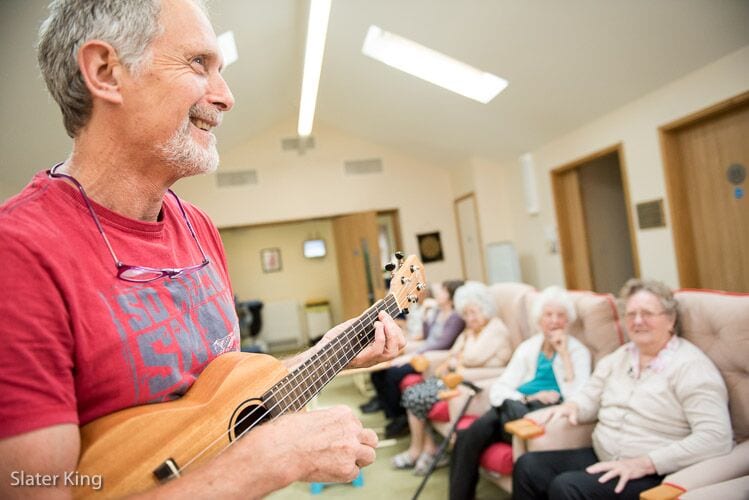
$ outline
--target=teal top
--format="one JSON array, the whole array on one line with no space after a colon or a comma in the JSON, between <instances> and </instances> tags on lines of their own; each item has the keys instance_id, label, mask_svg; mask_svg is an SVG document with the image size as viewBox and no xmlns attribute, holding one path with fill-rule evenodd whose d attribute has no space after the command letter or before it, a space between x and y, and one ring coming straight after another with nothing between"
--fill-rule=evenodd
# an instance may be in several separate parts
<instances>
[{"instance_id":1,"label":"teal top","mask_svg":"<svg viewBox=\"0 0 749 500\"><path fill-rule=\"evenodd\" d=\"M553 390L561 394L561 392L553 371L553 361L556 356L556 351L550 359L544 355L543 351L539 351L536 372L534 378L518 387L517 390L524 395L531 395L544 390Z\"/></svg>"}]
</instances>

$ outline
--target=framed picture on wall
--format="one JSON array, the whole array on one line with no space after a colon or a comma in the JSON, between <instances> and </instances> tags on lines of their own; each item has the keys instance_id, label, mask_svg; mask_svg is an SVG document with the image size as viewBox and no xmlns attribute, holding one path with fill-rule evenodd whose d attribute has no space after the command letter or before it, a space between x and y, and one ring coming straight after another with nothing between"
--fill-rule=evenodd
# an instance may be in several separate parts
<instances>
[{"instance_id":1,"label":"framed picture on wall","mask_svg":"<svg viewBox=\"0 0 749 500\"><path fill-rule=\"evenodd\" d=\"M424 263L439 261L443 261L443 255L440 234L439 232L432 232L434 233L419 234L417 237L421 260Z\"/></svg>"},{"instance_id":2,"label":"framed picture on wall","mask_svg":"<svg viewBox=\"0 0 749 500\"><path fill-rule=\"evenodd\" d=\"M268 273L281 271L282 267L281 256L280 248L274 247L276 248L267 248L261 250L261 257L262 269L264 273Z\"/></svg>"}]
</instances>

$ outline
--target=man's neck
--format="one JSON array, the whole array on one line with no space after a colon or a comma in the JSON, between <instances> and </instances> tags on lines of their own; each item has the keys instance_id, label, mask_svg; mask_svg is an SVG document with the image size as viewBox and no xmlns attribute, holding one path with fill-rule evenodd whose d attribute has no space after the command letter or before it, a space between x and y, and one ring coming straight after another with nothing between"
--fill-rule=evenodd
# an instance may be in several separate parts
<instances>
[{"instance_id":1,"label":"man's neck","mask_svg":"<svg viewBox=\"0 0 749 500\"><path fill-rule=\"evenodd\" d=\"M150 164L142 155L128 155L114 145L102 148L100 141L95 149L88 147L87 141L77 139L73 153L61 168L65 172L74 177L83 185L88 196L99 204L119 214L138 220L152 222L157 221L161 208L164 194L173 181L158 174L167 170L157 165Z\"/></svg>"}]
</instances>

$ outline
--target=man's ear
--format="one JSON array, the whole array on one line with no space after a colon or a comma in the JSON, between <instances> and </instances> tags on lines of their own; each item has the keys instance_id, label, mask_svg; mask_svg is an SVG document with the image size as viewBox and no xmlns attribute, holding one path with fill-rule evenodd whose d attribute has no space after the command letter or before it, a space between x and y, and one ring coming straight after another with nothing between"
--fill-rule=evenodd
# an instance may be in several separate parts
<instances>
[{"instance_id":1,"label":"man's ear","mask_svg":"<svg viewBox=\"0 0 749 500\"><path fill-rule=\"evenodd\" d=\"M100 40L89 40L80 47L78 54L78 63L84 81L92 96L116 104L123 103L120 88L122 73L122 66L114 48L109 44Z\"/></svg>"}]
</instances>

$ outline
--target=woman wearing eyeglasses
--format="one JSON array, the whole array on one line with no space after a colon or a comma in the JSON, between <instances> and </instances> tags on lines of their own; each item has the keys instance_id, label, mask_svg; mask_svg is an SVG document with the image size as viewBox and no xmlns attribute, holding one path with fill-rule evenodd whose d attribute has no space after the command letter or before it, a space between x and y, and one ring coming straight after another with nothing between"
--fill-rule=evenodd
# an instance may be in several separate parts
<instances>
[{"instance_id":1,"label":"woman wearing eyeglasses","mask_svg":"<svg viewBox=\"0 0 749 500\"><path fill-rule=\"evenodd\" d=\"M642 491L658 485L666 474L713 456L727 453L732 448L732 430L728 411L726 387L716 367L700 349L678 335L677 304L669 287L656 281L632 279L625 284L621 293L627 330L631 341L600 361L591 378L578 394L548 412L545 421L566 417L572 425L598 420L593 433L593 448L529 453L522 456L515 465L513 476L513 498L595 498L613 496L636 499Z\"/></svg>"}]
</instances>

